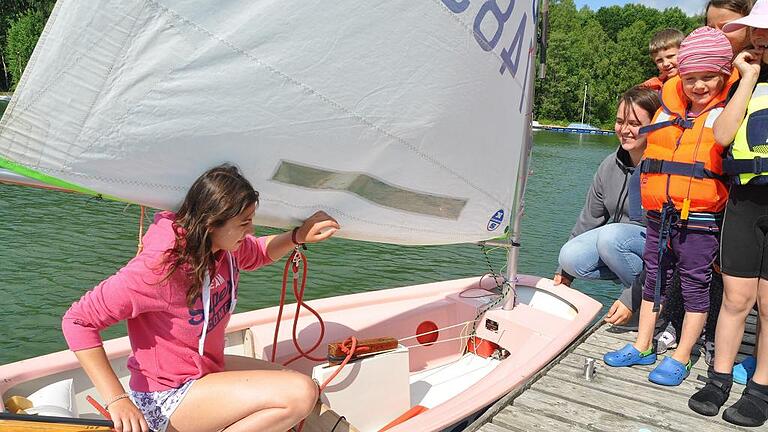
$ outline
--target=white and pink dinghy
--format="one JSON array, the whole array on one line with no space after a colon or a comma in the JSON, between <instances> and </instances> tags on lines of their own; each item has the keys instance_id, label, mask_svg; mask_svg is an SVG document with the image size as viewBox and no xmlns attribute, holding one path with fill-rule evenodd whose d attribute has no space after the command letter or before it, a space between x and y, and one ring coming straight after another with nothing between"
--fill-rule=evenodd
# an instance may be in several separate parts
<instances>
[{"instance_id":1,"label":"white and pink dinghy","mask_svg":"<svg viewBox=\"0 0 768 432\"><path fill-rule=\"evenodd\" d=\"M362 2L358 1L234 0L228 2L172 0L106 0L96 5L75 0L59 0L0 124L0 168L7 170L6 181L66 189L161 209L174 209L193 180L204 170L222 162L235 162L261 195L256 224L287 228L322 208L339 220L345 238L408 245L473 243L501 237L508 250L507 274L386 289L307 302L325 320L325 332L315 356L324 357L325 345L354 336L359 339L390 338L390 349L351 360L329 384L321 396L324 405L304 424L304 431L421 431L462 430L470 418L533 376L584 331L601 309L598 301L546 279L516 274L520 223L531 142L531 107L538 11L538 1L497 2L460 0ZM29 414L98 419L100 413L85 398L98 395L71 352L64 351L0 366L0 395L3 401L30 400ZM274 348L281 364L296 356L292 325L296 309L288 305L274 344L277 308L237 313L228 324L228 354L270 359ZM296 339L301 347L313 346L320 335L320 327L313 313L304 308L297 318ZM127 383L128 339L105 341L105 348L119 377ZM288 366L323 381L339 367L301 358Z\"/></svg>"}]
</instances>

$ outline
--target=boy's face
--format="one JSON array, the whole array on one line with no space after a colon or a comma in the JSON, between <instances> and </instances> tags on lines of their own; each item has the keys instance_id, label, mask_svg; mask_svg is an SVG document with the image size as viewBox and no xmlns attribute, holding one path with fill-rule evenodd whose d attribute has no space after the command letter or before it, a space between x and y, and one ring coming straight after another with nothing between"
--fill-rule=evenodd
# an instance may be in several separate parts
<instances>
[{"instance_id":1,"label":"boy's face","mask_svg":"<svg viewBox=\"0 0 768 432\"><path fill-rule=\"evenodd\" d=\"M725 81L724 75L714 72L692 72L682 75L683 92L691 102L691 112L698 114L722 91Z\"/></svg>"},{"instance_id":2,"label":"boy's face","mask_svg":"<svg viewBox=\"0 0 768 432\"><path fill-rule=\"evenodd\" d=\"M658 51L654 54L653 61L663 77L669 78L678 74L678 69L677 58L679 47L672 47Z\"/></svg>"}]
</instances>

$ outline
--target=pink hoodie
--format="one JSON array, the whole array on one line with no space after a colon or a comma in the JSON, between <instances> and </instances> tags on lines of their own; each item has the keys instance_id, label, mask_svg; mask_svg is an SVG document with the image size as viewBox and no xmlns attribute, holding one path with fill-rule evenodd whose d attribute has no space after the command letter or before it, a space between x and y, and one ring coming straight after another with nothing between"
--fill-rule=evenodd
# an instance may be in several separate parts
<instances>
[{"instance_id":1,"label":"pink hoodie","mask_svg":"<svg viewBox=\"0 0 768 432\"><path fill-rule=\"evenodd\" d=\"M116 273L87 293L67 311L63 318L62 329L70 350L75 351L102 346L99 331L122 320L127 320L128 334L133 352L126 363L131 373L130 388L142 392L167 390L212 372L222 371L224 367L224 334L231 315L232 295L231 283L233 279L236 286L240 270L252 270L272 262L266 252L265 238L259 238L249 235L233 253L235 273L234 278L230 274L229 253L223 252L217 256L215 276L211 277L210 304L203 356L198 353L204 319L202 299L198 298L192 308L187 307L186 294L189 284L182 272L177 272L168 280L163 282L167 269L164 263L165 251L174 245L175 238L172 226L175 215L170 212L159 212L143 239L144 250Z\"/></svg>"}]
</instances>

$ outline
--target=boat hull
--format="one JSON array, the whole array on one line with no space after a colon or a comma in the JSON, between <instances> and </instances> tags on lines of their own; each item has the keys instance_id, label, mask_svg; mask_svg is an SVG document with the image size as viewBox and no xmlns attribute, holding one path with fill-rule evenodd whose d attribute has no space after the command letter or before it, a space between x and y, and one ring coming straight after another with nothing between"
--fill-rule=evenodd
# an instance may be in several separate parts
<instances>
[{"instance_id":1,"label":"boat hull","mask_svg":"<svg viewBox=\"0 0 768 432\"><path fill-rule=\"evenodd\" d=\"M425 405L428 410L389 430L393 432L457 430L486 407L524 383L554 358L587 328L601 309L600 303L583 294L564 286L554 286L550 279L520 275L517 289L518 305L511 311L491 310L478 319L478 335L497 343L510 354L482 370L474 366L477 379L462 378L462 361L475 365L490 360L467 358L464 351L467 341L459 339L469 327L456 325L477 319L478 312L497 299L487 291L496 286L492 278L471 278L327 298L308 302L322 316L326 324L324 343L343 340L352 335L361 338L389 336L404 340L400 343L409 347L408 367L411 377L410 387L401 391L410 392L411 405ZM71 351L64 351L0 366L0 394L3 400L13 395L26 396L46 385L69 378L73 379L73 391L80 417L98 419L98 415L85 399L87 395L98 395ZM227 353L269 359L271 351L277 307L235 314L227 327ZM120 380L126 385L130 374L124 365L131 349L126 337L105 342L105 349ZM295 306L287 305L277 343L278 363L296 355L291 336ZM319 326L311 314L305 310L299 314L297 338L302 347L310 347L319 336ZM414 339L405 339L415 335L420 325L429 320L440 329L436 343L422 345ZM302 359L290 364L291 368L309 374L317 362ZM425 384L441 373L450 378L440 378ZM325 343L315 353L323 356Z\"/></svg>"}]
</instances>

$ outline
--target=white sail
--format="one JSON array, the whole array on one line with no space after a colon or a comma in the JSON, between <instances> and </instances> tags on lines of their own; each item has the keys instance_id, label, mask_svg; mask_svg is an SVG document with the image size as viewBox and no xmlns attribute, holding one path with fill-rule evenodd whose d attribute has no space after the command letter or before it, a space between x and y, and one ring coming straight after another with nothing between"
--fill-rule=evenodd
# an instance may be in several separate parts
<instances>
[{"instance_id":1,"label":"white sail","mask_svg":"<svg viewBox=\"0 0 768 432\"><path fill-rule=\"evenodd\" d=\"M535 34L535 1L423 0L360 1L234 0L229 1L123 0L93 2L59 0L0 125L0 166L51 177L124 200L160 208L174 209L193 180L208 167L228 161L238 165L260 193L257 224L288 227L321 208L340 220L342 237L405 244L434 244L468 242L498 237L509 223L518 165L529 128L525 115Z\"/></svg>"}]
</instances>

